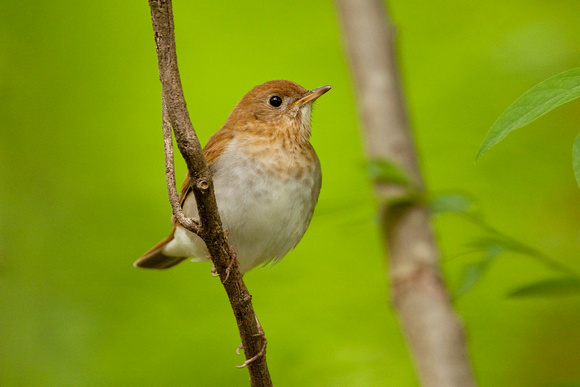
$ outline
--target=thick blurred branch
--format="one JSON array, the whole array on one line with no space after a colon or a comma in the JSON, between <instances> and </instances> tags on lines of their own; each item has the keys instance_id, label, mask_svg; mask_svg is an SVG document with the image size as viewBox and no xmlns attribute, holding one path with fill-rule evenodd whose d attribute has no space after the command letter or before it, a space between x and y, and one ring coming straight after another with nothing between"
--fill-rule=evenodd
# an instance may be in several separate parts
<instances>
[{"instance_id":1,"label":"thick blurred branch","mask_svg":"<svg viewBox=\"0 0 580 387\"><path fill-rule=\"evenodd\" d=\"M419 168L412 135L408 125L396 63L394 43L395 34L382 0L336 0L343 27L344 38L356 84L359 106L367 141L366 146L369 157L387 159L401 167L411 178L411 185L390 184L378 182L374 185L381 204L382 231L390 256L393 302L413 352L422 385L432 387L467 387L475 385L467 353L462 325L454 314L449 297L438 268L440 254L430 226L428 209L418 201L411 199L424 191L424 185Z\"/></svg>"},{"instance_id":2,"label":"thick blurred branch","mask_svg":"<svg viewBox=\"0 0 580 387\"><path fill-rule=\"evenodd\" d=\"M169 195L174 214L181 225L200 236L206 244L214 266L219 275L227 294L236 319L246 359L244 365L248 365L251 386L272 386L265 356L265 338L258 324L253 308L250 295L242 279L234 253L228 244L222 226L214 193L212 177L203 155L202 149L191 122L189 116L181 84L176 54L171 0L149 0L156 45L160 78L162 84L164 133ZM173 153L171 143L170 122L173 128L178 147L185 160L191 180L191 186L197 202L200 218L199 223L184 216L180 205L176 198L175 181L173 170Z\"/></svg>"}]
</instances>

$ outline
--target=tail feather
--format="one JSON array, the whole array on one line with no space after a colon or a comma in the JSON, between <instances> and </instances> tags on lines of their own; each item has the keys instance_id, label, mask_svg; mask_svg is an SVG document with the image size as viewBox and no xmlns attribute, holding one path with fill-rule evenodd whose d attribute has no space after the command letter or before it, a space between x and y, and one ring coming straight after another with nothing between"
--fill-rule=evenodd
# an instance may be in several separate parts
<instances>
[{"instance_id":1,"label":"tail feather","mask_svg":"<svg viewBox=\"0 0 580 387\"><path fill-rule=\"evenodd\" d=\"M174 239L174 235L173 231L170 235L161 241L137 260L134 264L135 267L151 269L166 269L174 266L178 264L188 257L176 257L165 255L162 251L165 246Z\"/></svg>"}]
</instances>

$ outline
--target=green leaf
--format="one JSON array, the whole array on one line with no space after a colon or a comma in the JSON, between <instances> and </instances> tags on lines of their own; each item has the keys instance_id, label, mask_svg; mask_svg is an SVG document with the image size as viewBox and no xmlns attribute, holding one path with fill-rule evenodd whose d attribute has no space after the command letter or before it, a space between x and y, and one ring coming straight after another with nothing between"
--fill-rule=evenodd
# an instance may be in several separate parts
<instances>
[{"instance_id":1,"label":"green leaf","mask_svg":"<svg viewBox=\"0 0 580 387\"><path fill-rule=\"evenodd\" d=\"M543 257L542 253L512 238L502 235L494 235L480 238L469 244L474 248L486 251L489 257L494 257L506 251L523 254L534 257Z\"/></svg>"},{"instance_id":2,"label":"green leaf","mask_svg":"<svg viewBox=\"0 0 580 387\"><path fill-rule=\"evenodd\" d=\"M486 259L466 266L463 275L463 279L461 284L459 288L455 293L455 297L459 297L463 295L473 288L476 284L483 276L487 270L489 266L493 259Z\"/></svg>"},{"instance_id":3,"label":"green leaf","mask_svg":"<svg viewBox=\"0 0 580 387\"><path fill-rule=\"evenodd\" d=\"M468 197L464 195L460 194L442 194L434 196L430 203L430 207L431 211L434 215L444 214L446 213L463 214L471 213L473 209L474 205L472 200Z\"/></svg>"},{"instance_id":4,"label":"green leaf","mask_svg":"<svg viewBox=\"0 0 580 387\"><path fill-rule=\"evenodd\" d=\"M475 243L471 244L476 250L471 252L483 252L487 256L483 260L467 265L464 271L462 282L459 288L455 293L455 297L459 297L471 290L487 271L491 263L501 254L505 251L504 247L498 244L481 242L482 243Z\"/></svg>"},{"instance_id":5,"label":"green leaf","mask_svg":"<svg viewBox=\"0 0 580 387\"><path fill-rule=\"evenodd\" d=\"M573 166L577 182L580 187L580 135L578 135L575 140L573 147Z\"/></svg>"},{"instance_id":6,"label":"green leaf","mask_svg":"<svg viewBox=\"0 0 580 387\"><path fill-rule=\"evenodd\" d=\"M409 185L410 179L407 173L398 165L388 160L379 158L369 159L367 165L367 172L370 178L376 182L391 183L395 183L405 185Z\"/></svg>"},{"instance_id":7,"label":"green leaf","mask_svg":"<svg viewBox=\"0 0 580 387\"><path fill-rule=\"evenodd\" d=\"M483 153L499 142L512 131L526 125L555 108L580 96L580 68L576 68L561 73L549 78L530 89L512 104L498 119L490 129L476 157L476 161Z\"/></svg>"},{"instance_id":8,"label":"green leaf","mask_svg":"<svg viewBox=\"0 0 580 387\"><path fill-rule=\"evenodd\" d=\"M579 294L580 292L580 278L576 277L563 277L561 278L551 279L538 282L534 284L528 285L515 290L509 293L507 297L529 297L552 296L565 296Z\"/></svg>"}]
</instances>

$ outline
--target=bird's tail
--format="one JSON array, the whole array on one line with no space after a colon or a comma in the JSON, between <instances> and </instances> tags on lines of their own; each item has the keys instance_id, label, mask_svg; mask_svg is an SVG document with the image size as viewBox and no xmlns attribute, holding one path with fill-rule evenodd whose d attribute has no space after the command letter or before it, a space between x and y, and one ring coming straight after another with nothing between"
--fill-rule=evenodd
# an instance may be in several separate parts
<instances>
[{"instance_id":1,"label":"bird's tail","mask_svg":"<svg viewBox=\"0 0 580 387\"><path fill-rule=\"evenodd\" d=\"M134 263L135 267L151 269L166 269L175 266L187 258L188 257L176 257L163 254L163 248L174 239L174 231L169 236L165 238L147 252Z\"/></svg>"}]
</instances>

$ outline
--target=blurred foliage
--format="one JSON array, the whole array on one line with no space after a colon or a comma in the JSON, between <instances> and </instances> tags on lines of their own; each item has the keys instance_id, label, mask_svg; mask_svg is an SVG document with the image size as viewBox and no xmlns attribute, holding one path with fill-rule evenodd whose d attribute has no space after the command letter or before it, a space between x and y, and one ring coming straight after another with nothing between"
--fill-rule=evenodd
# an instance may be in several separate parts
<instances>
[{"instance_id":1,"label":"blurred foliage","mask_svg":"<svg viewBox=\"0 0 580 387\"><path fill-rule=\"evenodd\" d=\"M580 292L580 279L577 277L561 278L551 279L541 281L534 284L523 287L510 293L510 297L550 296L571 295L569 294L575 295Z\"/></svg>"},{"instance_id":2,"label":"blurred foliage","mask_svg":"<svg viewBox=\"0 0 580 387\"><path fill-rule=\"evenodd\" d=\"M247 385L247 373L233 367L243 361L234 353L239 341L234 320L221 286L204 263L184 264L162 273L134 269L131 262L169 232L170 209L165 193L159 81L147 2L85 2L25 0L0 3L0 254L0 384L4 386L184 385L213 386ZM381 240L375 225L373 192L365 170L352 89L332 2L175 2L174 7L179 62L189 109L202 143L222 124L237 100L257 83L285 77L310 88L330 84L335 88L317 102L313 116L313 143L323 164L323 188L315 217L302 243L278 265L252 271L245 277L268 340L268 361L276 386L412 386L418 383L395 315L388 305L389 293ZM516 97L553 74L577 67L580 60L580 3L574 1L494 0L486 2L392 1L390 7L398 28L401 71L425 177L430 192L469 192L489 223L506 235L576 271L580 270L580 191L570 171L569 145L578 133L578 99L529 124L526 134L514 133L475 166L472 159L492 123ZM507 250L488 267L482 280L456 301L456 308L466 326L475 372L481 386L538 386L577 385L580 380L580 297L505 297L510 291L554 278L543 262ZM460 216L437 216L434 223L444 257L442 266L451 289L459 289L465 268L482 260L468 244L482 236L482 228Z\"/></svg>"},{"instance_id":3,"label":"blurred foliage","mask_svg":"<svg viewBox=\"0 0 580 387\"><path fill-rule=\"evenodd\" d=\"M367 173L370 179L375 182L387 183L396 183L402 185L408 185L410 181L409 177L405 171L398 165L388 160L379 158L373 158L368 160L367 165Z\"/></svg>"},{"instance_id":4,"label":"blurred foliage","mask_svg":"<svg viewBox=\"0 0 580 387\"><path fill-rule=\"evenodd\" d=\"M481 229L481 235L465 245L470 249L460 255L462 256L473 254L480 256L481 260L469 264L465 267L459 289L454 292L455 297L461 297L475 286L487 271L491 264L498 257L508 253L520 254L533 259L547 268L557 272L565 277L549 280L540 280L537 284L527 285L520 289L511 291L508 295L521 297L530 296L545 296L568 295L580 292L580 287L574 285L580 282L580 274L558 261L500 231L487 223L471 198L461 193L435 195L429 203L432 216L436 217L445 214L452 214L460 216L466 221L475 225Z\"/></svg>"},{"instance_id":5,"label":"blurred foliage","mask_svg":"<svg viewBox=\"0 0 580 387\"><path fill-rule=\"evenodd\" d=\"M530 89L515 101L498 119L490 129L477 155L476 159L508 135L511 131L527 125L553 109L565 103L580 97L580 67L553 76ZM488 252L487 258L466 268L464 282L458 293L463 294L473 286L482 275L493 259L505 250L523 253L539 259L549 266L574 276L547 280L523 287L510 293L511 297L567 295L580 293L580 276L557 262L515 240L502 236L498 238L483 240L480 246ZM578 140L580 136L577 136L573 147L573 165L577 181L580 186L580 152L578 148Z\"/></svg>"}]
</instances>

